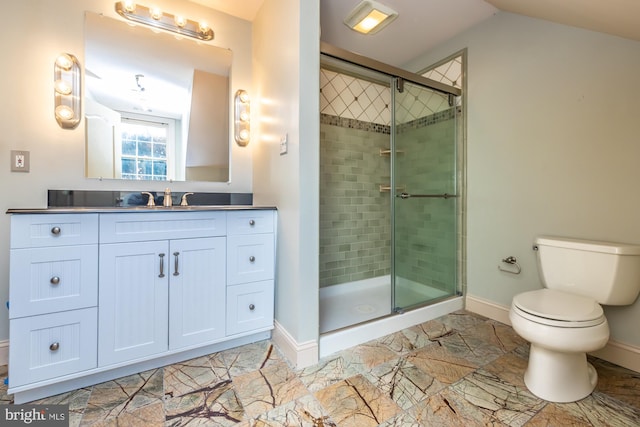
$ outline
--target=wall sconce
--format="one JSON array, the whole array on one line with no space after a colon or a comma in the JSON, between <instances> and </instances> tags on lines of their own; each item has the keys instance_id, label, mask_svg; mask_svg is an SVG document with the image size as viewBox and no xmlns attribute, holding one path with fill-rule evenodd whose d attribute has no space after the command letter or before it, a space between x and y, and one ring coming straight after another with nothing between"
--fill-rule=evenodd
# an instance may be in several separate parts
<instances>
[{"instance_id":1,"label":"wall sconce","mask_svg":"<svg viewBox=\"0 0 640 427\"><path fill-rule=\"evenodd\" d=\"M54 85L55 105L54 112L56 120L62 129L73 129L77 127L81 118L81 99L80 76L80 68L77 58L73 55L66 53L62 53L56 59L54 65Z\"/></svg>"},{"instance_id":2,"label":"wall sconce","mask_svg":"<svg viewBox=\"0 0 640 427\"><path fill-rule=\"evenodd\" d=\"M389 7L372 0L364 0L356 6L344 20L345 24L352 29L364 34L375 34L395 19L399 14Z\"/></svg>"},{"instance_id":3,"label":"wall sconce","mask_svg":"<svg viewBox=\"0 0 640 427\"><path fill-rule=\"evenodd\" d=\"M181 16L175 16L171 14L162 12L159 8L149 8L135 3L132 1L128 0L115 3L115 9L117 13L128 20L159 28L183 35L206 41L214 39L214 33L210 27L204 22L199 23L185 18Z\"/></svg>"},{"instance_id":4,"label":"wall sconce","mask_svg":"<svg viewBox=\"0 0 640 427\"><path fill-rule=\"evenodd\" d=\"M238 90L235 95L234 101L235 111L234 123L235 127L235 140L238 145L243 147L248 145L250 141L250 99L248 93L244 90Z\"/></svg>"}]
</instances>

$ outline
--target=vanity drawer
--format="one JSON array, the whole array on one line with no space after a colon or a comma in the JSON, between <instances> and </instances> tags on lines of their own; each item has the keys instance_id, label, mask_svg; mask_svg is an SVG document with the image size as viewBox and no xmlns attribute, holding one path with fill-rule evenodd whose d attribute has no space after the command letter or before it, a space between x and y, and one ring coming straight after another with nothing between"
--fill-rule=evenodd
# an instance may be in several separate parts
<instances>
[{"instance_id":1,"label":"vanity drawer","mask_svg":"<svg viewBox=\"0 0 640 427\"><path fill-rule=\"evenodd\" d=\"M98 214L43 214L39 215L11 215L11 248L24 248L90 244L98 242Z\"/></svg>"},{"instance_id":2,"label":"vanity drawer","mask_svg":"<svg viewBox=\"0 0 640 427\"><path fill-rule=\"evenodd\" d=\"M274 306L274 280L263 281L246 284L230 286L227 289L227 335L233 335L257 329L273 326Z\"/></svg>"},{"instance_id":3,"label":"vanity drawer","mask_svg":"<svg viewBox=\"0 0 640 427\"><path fill-rule=\"evenodd\" d=\"M222 211L181 212L173 211L174 212L126 213L102 214L100 218L100 243L139 242L137 241L224 236L226 232L226 213Z\"/></svg>"},{"instance_id":4,"label":"vanity drawer","mask_svg":"<svg viewBox=\"0 0 640 427\"><path fill-rule=\"evenodd\" d=\"M228 285L232 285L271 279L274 277L274 261L275 251L273 234L256 234L254 235L233 235L227 237L227 281Z\"/></svg>"},{"instance_id":5,"label":"vanity drawer","mask_svg":"<svg viewBox=\"0 0 640 427\"><path fill-rule=\"evenodd\" d=\"M97 367L97 308L86 309L15 319L10 322L10 353L9 370L10 386L15 387Z\"/></svg>"},{"instance_id":6,"label":"vanity drawer","mask_svg":"<svg viewBox=\"0 0 640 427\"><path fill-rule=\"evenodd\" d=\"M97 305L98 282L98 245L83 245L81 246L22 249L12 249L10 253L10 319L28 316L95 306Z\"/></svg>"},{"instance_id":7,"label":"vanity drawer","mask_svg":"<svg viewBox=\"0 0 640 427\"><path fill-rule=\"evenodd\" d=\"M273 233L274 229L274 211L268 210L248 210L244 211L229 212L227 217L228 225L228 235L250 234L263 233Z\"/></svg>"}]
</instances>

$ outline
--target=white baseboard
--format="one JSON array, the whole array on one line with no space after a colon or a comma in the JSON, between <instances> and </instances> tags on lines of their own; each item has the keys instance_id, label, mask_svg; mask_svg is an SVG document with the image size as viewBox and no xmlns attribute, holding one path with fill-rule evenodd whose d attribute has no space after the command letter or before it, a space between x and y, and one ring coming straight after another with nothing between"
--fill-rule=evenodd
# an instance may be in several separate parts
<instances>
[{"instance_id":1,"label":"white baseboard","mask_svg":"<svg viewBox=\"0 0 640 427\"><path fill-rule=\"evenodd\" d=\"M509 312L510 307L506 307L502 305L493 302L469 295L467 295L465 299L465 306L466 310L473 312L508 325L510 325Z\"/></svg>"},{"instance_id":2,"label":"white baseboard","mask_svg":"<svg viewBox=\"0 0 640 427\"><path fill-rule=\"evenodd\" d=\"M288 332L282 325L275 321L274 323L275 327L272 334L272 340L278 347L289 361L293 364L295 368L301 369L312 365L318 362L319 353L318 342L314 340L303 343L298 343Z\"/></svg>"},{"instance_id":3,"label":"white baseboard","mask_svg":"<svg viewBox=\"0 0 640 427\"><path fill-rule=\"evenodd\" d=\"M9 340L2 340L4 341L0 341L0 365L8 365L9 357Z\"/></svg>"},{"instance_id":4,"label":"white baseboard","mask_svg":"<svg viewBox=\"0 0 640 427\"><path fill-rule=\"evenodd\" d=\"M592 355L620 366L630 369L636 372L640 372L640 347L618 342L610 339L606 346L602 349L592 353ZM511 325L508 317L509 307L504 306L468 294L465 299L465 308L470 311L500 322Z\"/></svg>"}]
</instances>

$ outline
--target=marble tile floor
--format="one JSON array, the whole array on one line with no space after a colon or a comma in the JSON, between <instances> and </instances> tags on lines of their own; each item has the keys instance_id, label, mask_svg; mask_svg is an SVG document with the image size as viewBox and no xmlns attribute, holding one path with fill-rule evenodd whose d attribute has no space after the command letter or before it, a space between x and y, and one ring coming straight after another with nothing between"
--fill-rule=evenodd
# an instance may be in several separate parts
<instances>
[{"instance_id":1,"label":"marble tile floor","mask_svg":"<svg viewBox=\"0 0 640 427\"><path fill-rule=\"evenodd\" d=\"M307 369L293 369L269 340L256 343L92 386L42 400L34 403L70 404L70 426L261 426L356 427L383 426L640 426L640 374L595 358L590 358L599 373L599 384L593 394L575 403L557 404L538 399L527 390L522 380L527 361L528 345L507 325L464 311L459 311L329 356ZM11 396L6 394L6 386L0 384L0 403L11 404ZM0 368L2 378L6 377L6 366Z\"/></svg>"}]
</instances>

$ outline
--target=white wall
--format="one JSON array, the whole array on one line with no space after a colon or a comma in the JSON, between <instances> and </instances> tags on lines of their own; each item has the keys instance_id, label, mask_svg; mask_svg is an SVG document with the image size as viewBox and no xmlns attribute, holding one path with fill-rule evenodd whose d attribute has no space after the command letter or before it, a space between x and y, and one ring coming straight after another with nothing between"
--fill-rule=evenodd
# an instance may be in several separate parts
<instances>
[{"instance_id":1,"label":"white wall","mask_svg":"<svg viewBox=\"0 0 640 427\"><path fill-rule=\"evenodd\" d=\"M4 212L10 208L46 208L47 189L140 190L162 190L166 184L156 182L135 182L101 181L84 178L84 119L76 130L61 130L53 117L53 62L59 53L68 52L77 56L82 66L84 62L83 49L84 11L88 10L120 19L114 10L114 0L28 0L3 3L3 12L8 18L1 29L0 50L3 55L3 69L0 90L3 98L0 104L0 179L1 183L0 211ZM231 49L233 53L231 93L240 88L251 90L252 69L251 58L251 23L189 2L170 0L154 0L154 4L173 14L181 14L197 19L204 19L211 23L215 33L214 45ZM232 144L231 183L170 183L174 191L214 192L218 191L252 192L252 155L251 150ZM1 215L0 220L0 340L8 339L8 314L4 304L8 297L9 265L9 215ZM10 173L9 168L10 150L28 150L31 156L31 173Z\"/></svg>"},{"instance_id":2,"label":"white wall","mask_svg":"<svg viewBox=\"0 0 640 427\"><path fill-rule=\"evenodd\" d=\"M251 107L257 107L259 119L258 129L259 139L252 142L254 153L254 194L256 203L278 206L278 252L276 306L276 319L298 345L318 340L318 257L319 103L319 0L266 0L254 23L254 86L256 90ZM288 135L288 154L279 155L279 141L284 135Z\"/></svg>"},{"instance_id":3,"label":"white wall","mask_svg":"<svg viewBox=\"0 0 640 427\"><path fill-rule=\"evenodd\" d=\"M468 138L467 142L468 294L508 307L515 293L540 288L532 245L535 235L546 234L635 243L640 244L638 217L640 210L640 78L640 42L506 13L500 13L409 64L408 68L416 71L468 46ZM640 301L631 306L605 309L614 340L640 347ZM516 256L523 269L519 277L499 272L496 266L508 255Z\"/></svg>"}]
</instances>

